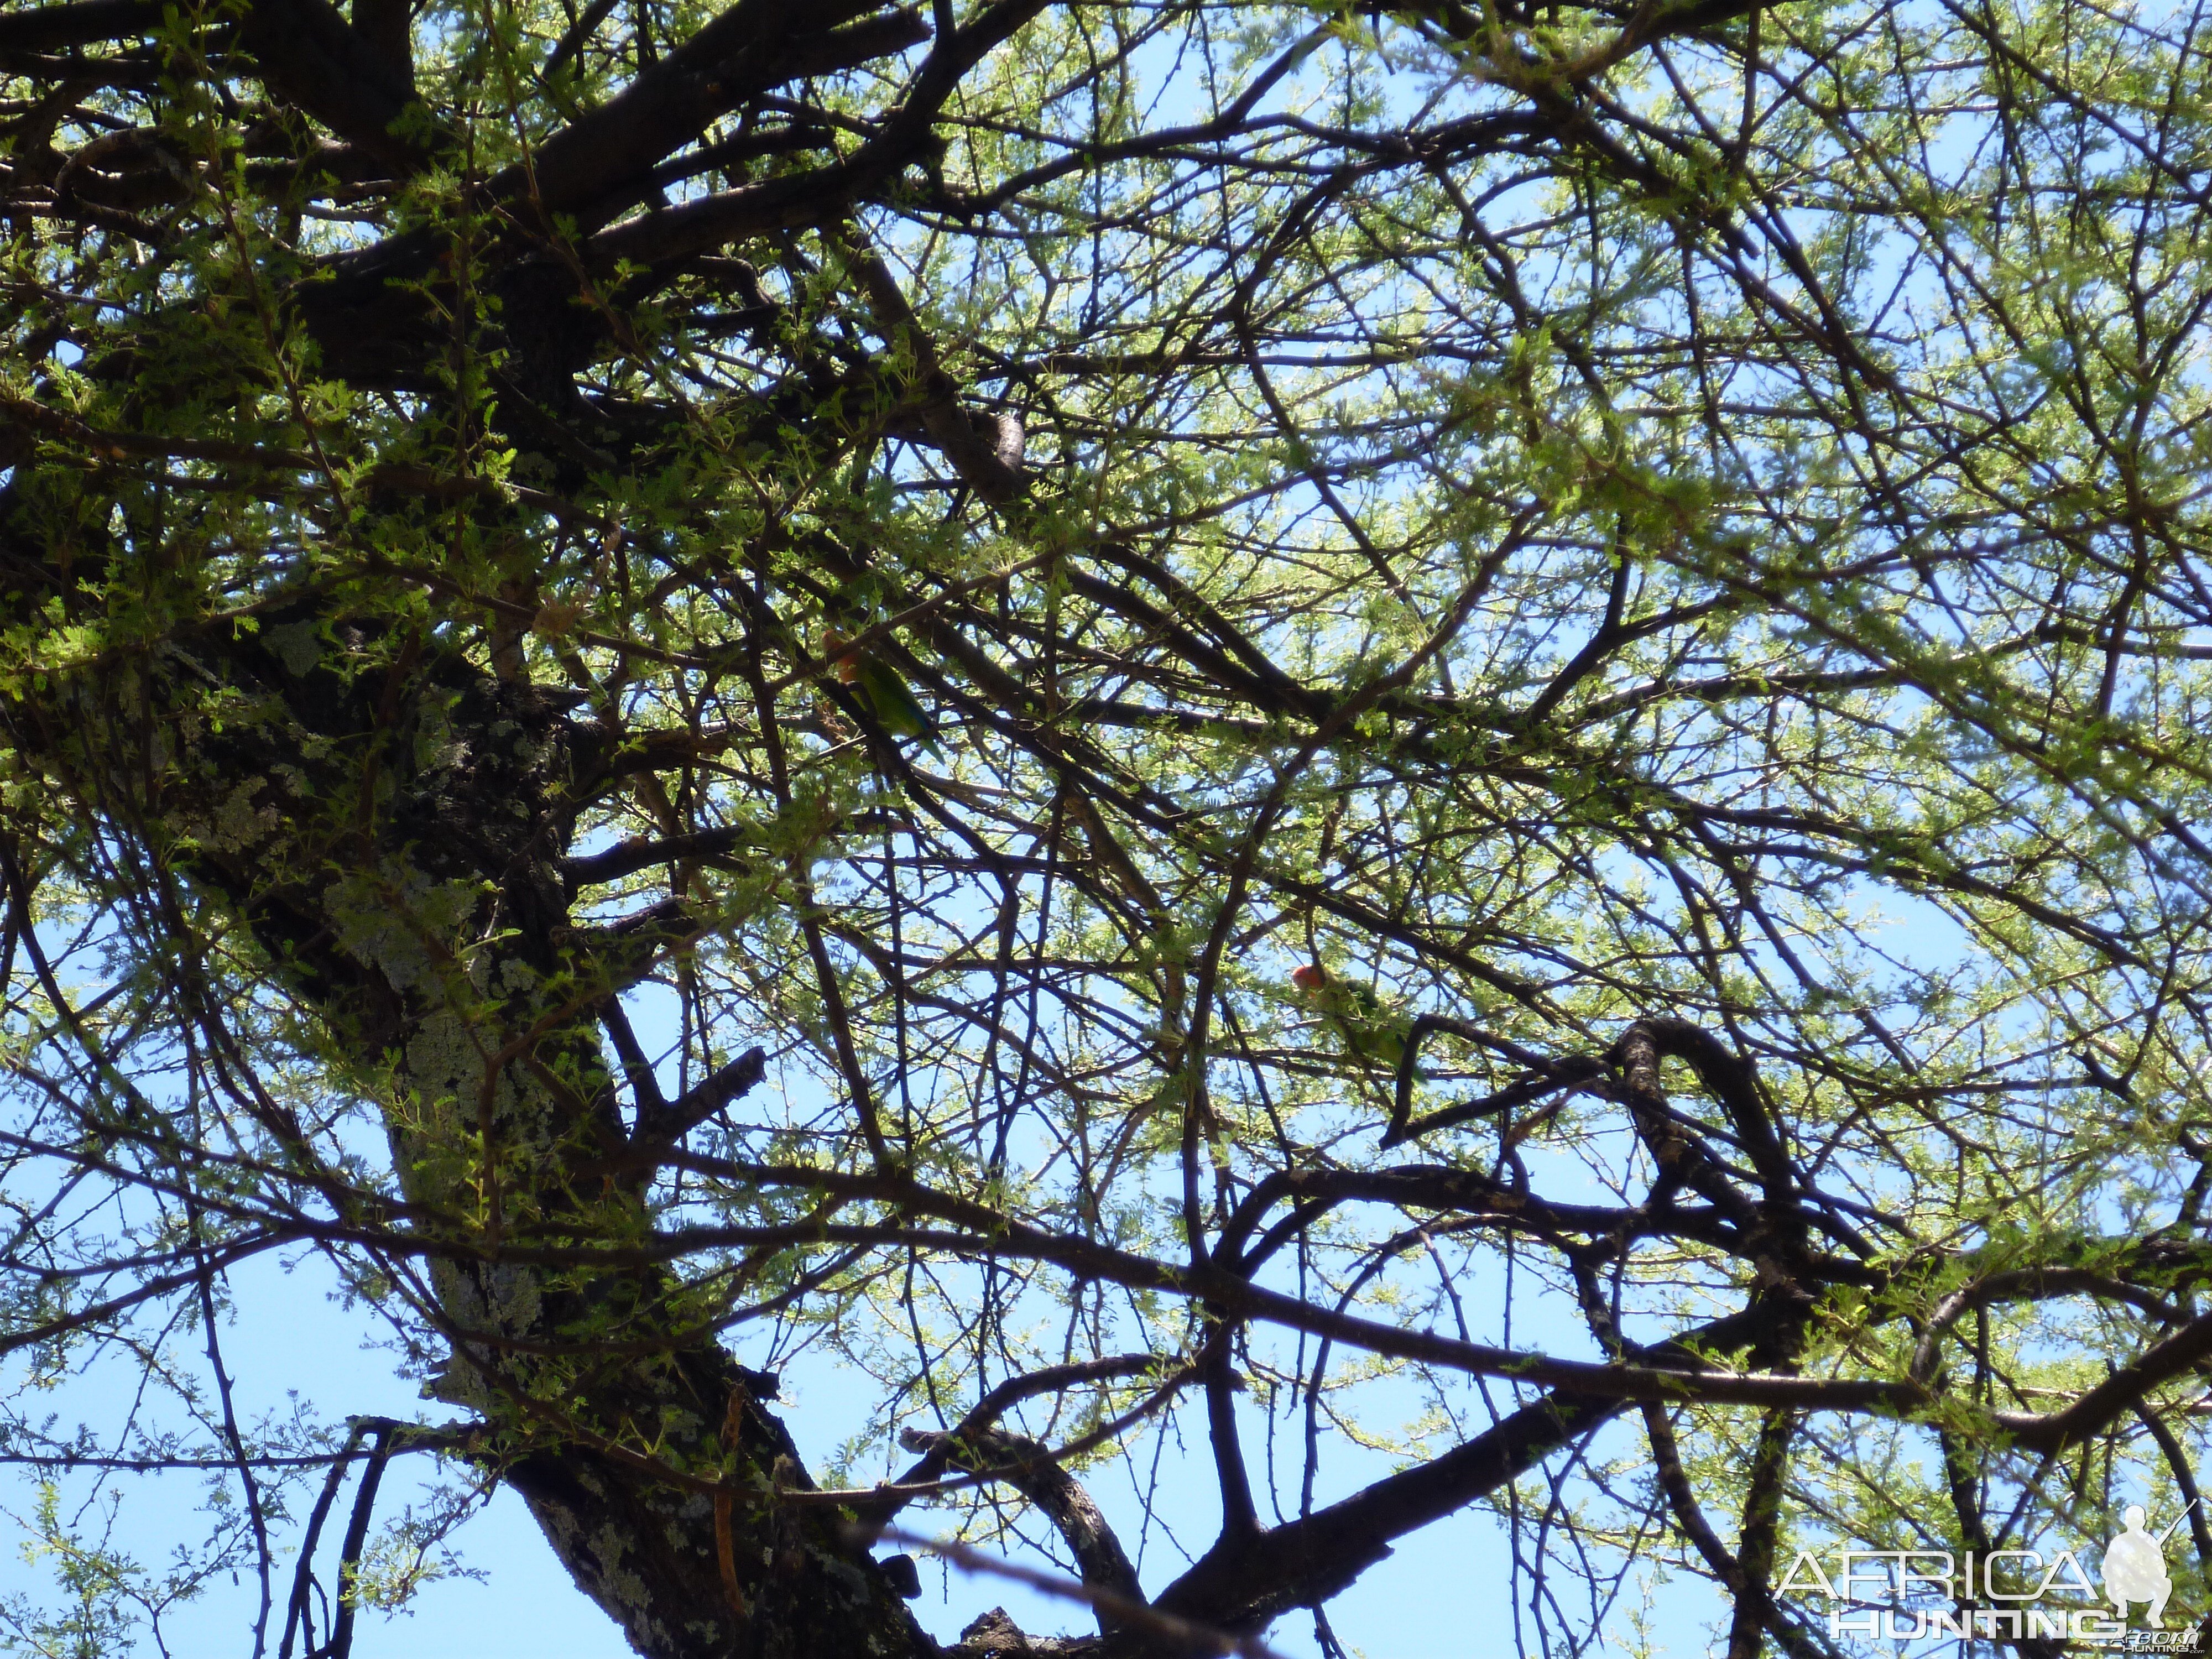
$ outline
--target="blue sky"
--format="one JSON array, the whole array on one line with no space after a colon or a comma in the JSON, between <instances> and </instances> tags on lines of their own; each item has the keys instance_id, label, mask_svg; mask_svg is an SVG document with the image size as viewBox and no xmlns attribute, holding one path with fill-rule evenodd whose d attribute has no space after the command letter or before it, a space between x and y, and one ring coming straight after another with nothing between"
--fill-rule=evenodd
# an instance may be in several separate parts
<instances>
[{"instance_id":1,"label":"blue sky","mask_svg":"<svg viewBox=\"0 0 2212 1659\"><path fill-rule=\"evenodd\" d=\"M569 1582L517 1496L502 1489L451 1540L458 1565L474 1573L430 1583L399 1616L363 1615L355 1650L364 1659L447 1652L485 1659L616 1659L629 1651L611 1622ZM247 1422L303 1405L322 1422L364 1413L440 1419L450 1413L402 1378L369 1309L343 1304L328 1263L310 1251L258 1258L234 1271L222 1345ZM1330 1608L1338 1638L1368 1659L1449 1659L1510 1650L1516 1608L1506 1536L1487 1512L1469 1509L1402 1540ZM1201 1414L1139 1455L1097 1469L1085 1479L1155 1593L1213 1536L1218 1517ZM1603 1622L1610 1647L1628 1652L1641 1637L1651 1653L1705 1654L1723 1605L1701 1578L1668 1568L1671 1544L1646 1553ZM783 1364L782 1416L817 1474L879 1401L879 1385L816 1348ZM1012 1581L925 1563L919 1617L939 1639L951 1639L975 1613L999 1605L1037 1634L1090 1628L1085 1612ZM116 1541L143 1561L159 1561L173 1538L196 1536L204 1489L197 1477L72 1483L72 1498L128 1486ZM221 1583L164 1619L167 1649L178 1656L246 1655L255 1601L252 1583ZM107 1427L129 1408L134 1370L112 1362L94 1368L44 1403L64 1420ZM1893 904L1892 956L1923 969L1955 958L1961 944L1954 930L1926 907ZM1391 1470L1391 1459L1338 1440L1323 1459L1322 1504ZM1589 1336L1573 1320L1547 1316L1538 1297L1514 1328L1518 1346L1586 1353ZM385 1521L425 1500L436 1467L428 1459L399 1459L386 1479L378 1515ZM1388 1383L1366 1386L1362 1407L1377 1424L1419 1409L1409 1386L1395 1402ZM1307 1615L1284 1620L1270 1639L1286 1659L1319 1654ZM1498 1284L1462 1285L1469 1322L1494 1329L1504 1306ZM633 1012L649 1050L667 1046L674 1028L649 994ZM33 1589L43 1577L0 1544L0 1592ZM1572 1197L1565 1182L1591 1178L1563 1160L1539 1172L1547 1188ZM1244 1440L1256 1465L1267 1442L1265 1418L1248 1403ZM902 1518L913 1532L938 1534L949 1517L915 1510ZM21 1478L0 1482L9 1508L27 1506ZM884 1447L857 1479L906 1462ZM740 1341L738 1358L758 1365L769 1361ZM0 1389L14 1380L0 1365Z\"/></svg>"},{"instance_id":2,"label":"blue sky","mask_svg":"<svg viewBox=\"0 0 2212 1659\"><path fill-rule=\"evenodd\" d=\"M459 1563L483 1578L449 1577L422 1590L410 1612L391 1618L365 1613L355 1640L360 1659L452 1654L476 1659L621 1659L630 1652L612 1623L568 1581L519 1498L503 1490L453 1538ZM284 1409L291 1390L329 1416L373 1411L411 1417L422 1408L410 1387L392 1376L390 1356L368 1343L374 1330L362 1313L339 1306L322 1263L310 1255L291 1268L266 1258L234 1274L237 1315L224 1329L224 1348L247 1416ZM1487 1655L1510 1646L1507 1555L1502 1532L1483 1514L1468 1511L1406 1539L1330 1610L1339 1639L1371 1658ZM1159 1474L1156 1525L1142 1527L1136 1486L1151 1470L1122 1463L1097 1473L1091 1488L1134 1555L1142 1537L1146 1584L1155 1590L1179 1572L1183 1557L1168 1534L1196 1549L1212 1538L1215 1515L1200 1425L1194 1424L1181 1458L1171 1450ZM1000 1605L1034 1633L1088 1629L1083 1611L1008 1580L927 1565L917 1613L932 1633L948 1640L976 1613ZM784 1419L816 1468L874 1402L872 1385L855 1386L831 1364L804 1359L785 1373ZM255 1602L251 1583L222 1583L164 1620L170 1651L181 1656L245 1655ZM188 1535L197 1523L198 1482L168 1475L128 1491L123 1538L143 1559L158 1559L165 1534ZM1705 1652L1705 1626L1720 1609L1701 1583L1654 1586L1666 1652ZM117 1408L128 1378L112 1365L52 1403L67 1417L100 1421ZM379 1514L387 1516L422 1498L422 1465L400 1461L385 1479ZM1309 1619L1298 1613L1279 1626L1272 1643L1285 1656L1316 1655ZM0 1558L0 1589L42 1589L11 1547ZM944 1528L927 1510L903 1518L912 1531L937 1534ZM1628 1635L1626 1598L1610 1623Z\"/></svg>"}]
</instances>

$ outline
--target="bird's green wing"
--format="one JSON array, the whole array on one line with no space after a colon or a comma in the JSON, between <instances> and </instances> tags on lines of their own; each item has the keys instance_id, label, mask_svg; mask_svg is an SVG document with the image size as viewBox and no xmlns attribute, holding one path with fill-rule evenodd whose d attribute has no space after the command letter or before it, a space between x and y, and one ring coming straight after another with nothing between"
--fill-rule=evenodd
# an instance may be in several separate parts
<instances>
[{"instance_id":1,"label":"bird's green wing","mask_svg":"<svg viewBox=\"0 0 2212 1659\"><path fill-rule=\"evenodd\" d=\"M874 719L885 733L897 739L915 738L933 755L942 758L933 722L902 678L892 669L878 659L865 657L859 663L854 683L865 699Z\"/></svg>"},{"instance_id":2,"label":"bird's green wing","mask_svg":"<svg viewBox=\"0 0 2212 1659\"><path fill-rule=\"evenodd\" d=\"M1340 981L1331 986L1331 1012L1352 1054L1359 1060L1395 1070L1403 1057L1411 1027L1410 1018L1401 1011L1389 1005L1370 988L1356 982Z\"/></svg>"}]
</instances>

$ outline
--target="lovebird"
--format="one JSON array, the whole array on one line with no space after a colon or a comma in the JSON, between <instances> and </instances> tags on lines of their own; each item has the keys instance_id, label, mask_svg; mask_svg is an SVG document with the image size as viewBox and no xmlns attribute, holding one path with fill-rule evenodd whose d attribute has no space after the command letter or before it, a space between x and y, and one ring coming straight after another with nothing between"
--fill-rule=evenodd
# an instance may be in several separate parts
<instances>
[{"instance_id":1,"label":"lovebird","mask_svg":"<svg viewBox=\"0 0 2212 1659\"><path fill-rule=\"evenodd\" d=\"M943 759L933 721L902 678L893 668L866 652L839 657L835 665L839 680L852 688L878 727L894 739L916 739L932 756ZM849 643L848 637L835 629L825 629L822 641L824 655L834 656Z\"/></svg>"},{"instance_id":2,"label":"lovebird","mask_svg":"<svg viewBox=\"0 0 2212 1659\"><path fill-rule=\"evenodd\" d=\"M1348 1052L1358 1060L1395 1071L1403 1059L1412 1024L1410 1017L1387 1006L1370 987L1334 978L1319 963L1308 963L1292 970L1291 982L1341 1036Z\"/></svg>"}]
</instances>

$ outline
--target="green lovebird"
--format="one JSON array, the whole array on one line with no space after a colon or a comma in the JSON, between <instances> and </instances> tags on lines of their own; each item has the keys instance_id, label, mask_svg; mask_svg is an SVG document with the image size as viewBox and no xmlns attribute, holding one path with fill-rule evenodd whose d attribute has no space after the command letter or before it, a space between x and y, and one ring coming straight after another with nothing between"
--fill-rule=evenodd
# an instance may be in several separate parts
<instances>
[{"instance_id":1,"label":"green lovebird","mask_svg":"<svg viewBox=\"0 0 2212 1659\"><path fill-rule=\"evenodd\" d=\"M851 653L836 660L838 679L852 687L879 728L893 739L915 739L939 761L944 757L932 719L900 675L880 659L865 653ZM823 647L825 655L834 656L848 644L847 637L834 630L824 630Z\"/></svg>"},{"instance_id":2,"label":"green lovebird","mask_svg":"<svg viewBox=\"0 0 2212 1659\"><path fill-rule=\"evenodd\" d=\"M1358 1060L1395 1071L1403 1059L1412 1025L1411 1018L1387 1006L1369 986L1334 980L1319 963L1307 963L1292 970L1291 983L1313 1003L1343 1037L1347 1051Z\"/></svg>"}]
</instances>

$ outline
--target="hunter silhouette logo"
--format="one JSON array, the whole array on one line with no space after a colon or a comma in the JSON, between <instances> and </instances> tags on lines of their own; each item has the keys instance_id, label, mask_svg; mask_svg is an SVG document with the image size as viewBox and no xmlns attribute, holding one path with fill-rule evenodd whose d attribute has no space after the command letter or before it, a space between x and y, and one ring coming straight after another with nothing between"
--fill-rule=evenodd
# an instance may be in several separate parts
<instances>
[{"instance_id":1,"label":"hunter silhouette logo","mask_svg":"<svg viewBox=\"0 0 2212 1659\"><path fill-rule=\"evenodd\" d=\"M2124 1529L2106 1547L2101 1570L2106 1595L2122 1621L2128 1620L2130 1604L2138 1601L2148 1602L2147 1623L2152 1629L2164 1629L2162 1614L2173 1585L2165 1566L2163 1546L2187 1514L2187 1510L2154 1539L2145 1530L2146 1511L2142 1505L2129 1505L2124 1513Z\"/></svg>"}]
</instances>

